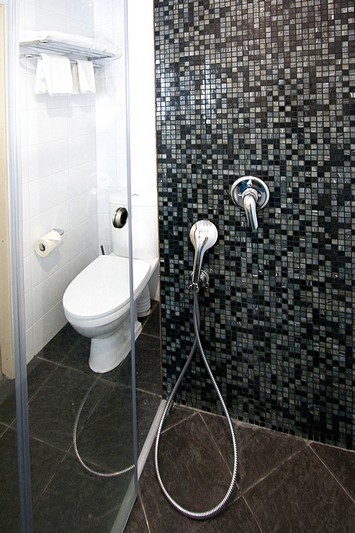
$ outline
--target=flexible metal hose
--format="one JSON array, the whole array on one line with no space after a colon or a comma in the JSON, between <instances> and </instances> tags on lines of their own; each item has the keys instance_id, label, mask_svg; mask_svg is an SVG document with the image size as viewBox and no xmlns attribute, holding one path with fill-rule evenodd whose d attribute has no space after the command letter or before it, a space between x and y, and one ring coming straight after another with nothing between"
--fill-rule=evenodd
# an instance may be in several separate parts
<instances>
[{"instance_id":1,"label":"flexible metal hose","mask_svg":"<svg viewBox=\"0 0 355 533\"><path fill-rule=\"evenodd\" d=\"M225 507L231 496L236 483L237 475L237 462L238 457L236 439L232 422L224 401L207 360L202 346L199 333L200 331L200 315L196 288L194 291L194 305L193 318L195 338L193 345L183 368L169 397L164 410L157 432L155 447L155 467L157 478L163 493L172 506L179 512L188 518L200 520L211 518L219 513ZM224 497L216 506L209 510L202 512L196 512L188 510L183 507L172 498L165 487L161 478L158 461L159 443L162 429L166 416L169 412L180 384L195 352L197 345L199 349L205 366L222 406L227 419L232 439L233 449L233 460L234 462L232 476L230 484Z\"/></svg>"},{"instance_id":2,"label":"flexible metal hose","mask_svg":"<svg viewBox=\"0 0 355 533\"><path fill-rule=\"evenodd\" d=\"M74 450L77 458L83 467L88 471L96 476L108 478L112 477L116 477L122 475L135 468L135 464L133 464L128 467L124 469L119 471L106 473L104 472L99 472L92 469L83 461L78 450L77 441L77 430L80 417L82 411L88 397L90 393L98 381L100 380L101 376L98 376L89 388L81 403L76 416L74 424L73 433L73 440Z\"/></svg>"}]
</instances>

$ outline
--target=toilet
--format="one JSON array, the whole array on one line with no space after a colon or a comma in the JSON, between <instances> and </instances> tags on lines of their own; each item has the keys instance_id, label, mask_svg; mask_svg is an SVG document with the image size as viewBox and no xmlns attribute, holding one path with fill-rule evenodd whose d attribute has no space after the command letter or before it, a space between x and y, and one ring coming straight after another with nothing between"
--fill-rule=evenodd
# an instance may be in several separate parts
<instances>
[{"instance_id":1,"label":"toilet","mask_svg":"<svg viewBox=\"0 0 355 533\"><path fill-rule=\"evenodd\" d=\"M63 302L64 313L68 321L77 332L91 339L89 365L92 370L98 373L104 373L116 368L130 352L131 344L129 252L127 193L123 191L110 196L110 206L112 249L112 254L99 256L82 271L70 284L64 293ZM157 202L154 194L142 191L131 196L132 211L133 275L135 310L135 339L140 334L142 327L136 316L146 316L150 311L150 294L149 281L156 278L158 259L158 235ZM151 289L155 295L156 288Z\"/></svg>"}]
</instances>

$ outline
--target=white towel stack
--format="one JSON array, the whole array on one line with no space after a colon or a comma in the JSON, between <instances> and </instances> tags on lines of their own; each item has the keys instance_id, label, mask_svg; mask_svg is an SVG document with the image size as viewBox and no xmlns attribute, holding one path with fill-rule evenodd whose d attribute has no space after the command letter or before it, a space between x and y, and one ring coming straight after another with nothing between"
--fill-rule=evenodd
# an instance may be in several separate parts
<instances>
[{"instance_id":1,"label":"white towel stack","mask_svg":"<svg viewBox=\"0 0 355 533\"><path fill-rule=\"evenodd\" d=\"M49 96L91 93L96 93L95 85L94 70L92 61L78 61L71 65L70 61L67 57L57 55L41 53L37 65L35 85L35 94L49 94Z\"/></svg>"}]
</instances>

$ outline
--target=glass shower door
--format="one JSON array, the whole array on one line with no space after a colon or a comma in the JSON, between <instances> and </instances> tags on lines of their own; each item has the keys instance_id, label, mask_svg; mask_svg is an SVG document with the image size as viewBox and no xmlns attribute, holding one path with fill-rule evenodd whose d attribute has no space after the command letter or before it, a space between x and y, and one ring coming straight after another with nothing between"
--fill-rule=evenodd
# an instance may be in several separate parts
<instances>
[{"instance_id":1,"label":"glass shower door","mask_svg":"<svg viewBox=\"0 0 355 533\"><path fill-rule=\"evenodd\" d=\"M102 253L112 253L110 195L120 190L129 206L129 184L127 180L125 82L124 65L119 53L114 61L97 61L94 67L94 85L74 93L44 90L39 85L39 63L54 51L27 49L21 45L19 64L12 81L14 89L19 91L16 113L20 126L20 135L12 141L21 167L16 177L22 192L23 209L18 211L18 224L23 224L23 250L19 251L20 261L24 266L24 299L26 348L21 355L21 368L27 373L28 397L17 420L18 427L25 424L28 417L34 531L119 531L123 529L136 495L136 433L134 368L129 350L133 326L129 330L128 354L116 368L102 372L93 371L89 364L91 339L66 321L61 299L69 284ZM60 2L17 0L11 7L19 12L15 33L20 41L31 32L70 35L82 40L98 36L119 52L124 47L124 2L97 1L89 3L83 0ZM60 243L44 255L37 253L35 243L54 228L60 235ZM117 276L131 279L131 262L127 259ZM18 524L7 523L6 532L18 531ZM8 427L15 434L16 423L14 413ZM15 439L6 445L16 455ZM17 498L6 484L11 502ZM128 305L128 323L135 305ZM95 284L88 285L83 294L88 294ZM30 508L25 532L29 532ZM0 419L0 441L3 430ZM90 300L94 308L94 295Z\"/></svg>"}]
</instances>

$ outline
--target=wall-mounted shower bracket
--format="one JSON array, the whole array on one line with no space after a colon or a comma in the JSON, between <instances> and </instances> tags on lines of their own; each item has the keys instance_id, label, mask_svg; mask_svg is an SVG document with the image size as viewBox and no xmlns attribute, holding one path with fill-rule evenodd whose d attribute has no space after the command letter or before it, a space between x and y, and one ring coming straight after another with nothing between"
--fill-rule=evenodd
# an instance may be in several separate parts
<instances>
[{"instance_id":1,"label":"wall-mounted shower bracket","mask_svg":"<svg viewBox=\"0 0 355 533\"><path fill-rule=\"evenodd\" d=\"M268 187L261 179L253 176L245 176L237 179L233 184L231 190L231 195L233 202L245 211L248 223L252 230L255 231L258 227L257 210L264 208L268 202L270 195Z\"/></svg>"},{"instance_id":2,"label":"wall-mounted shower bracket","mask_svg":"<svg viewBox=\"0 0 355 533\"><path fill-rule=\"evenodd\" d=\"M199 279L198 283L194 282L193 282L189 285L189 289L193 289L193 290L197 291L202 288L208 288L209 286L209 279L210 279L209 275L205 270L201 270L199 275ZM191 277L193 278L193 273L191 273Z\"/></svg>"}]
</instances>

